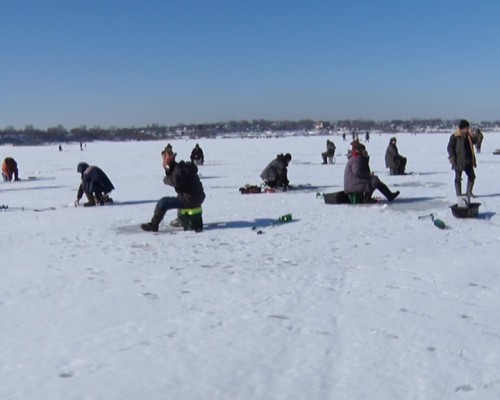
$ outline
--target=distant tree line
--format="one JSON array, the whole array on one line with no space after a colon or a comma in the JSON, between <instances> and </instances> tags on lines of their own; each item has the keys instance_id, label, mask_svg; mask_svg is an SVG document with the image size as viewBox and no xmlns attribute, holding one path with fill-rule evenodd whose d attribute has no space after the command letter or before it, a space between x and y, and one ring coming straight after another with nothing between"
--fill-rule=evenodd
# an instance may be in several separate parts
<instances>
[{"instance_id":1,"label":"distant tree line","mask_svg":"<svg viewBox=\"0 0 500 400\"><path fill-rule=\"evenodd\" d=\"M250 121L244 120L202 124L178 124L174 126L167 126L156 124L140 127L121 128L111 127L106 129L96 126L89 128L83 126L67 129L61 125L44 130L35 128L31 125L27 125L24 129L16 129L10 126L0 130L0 144L29 145L76 142L107 141L139 141L182 138L212 138L225 135L276 134L287 132L296 132L300 134L317 133L333 134L337 131L369 131L376 130L390 133L401 132L415 132L451 130L458 124L458 120L429 119L393 120L379 121L359 119L354 120L316 121L309 119L294 121L286 120L278 121L259 119ZM473 125L482 129L492 129L500 127L500 121L482 121Z\"/></svg>"}]
</instances>

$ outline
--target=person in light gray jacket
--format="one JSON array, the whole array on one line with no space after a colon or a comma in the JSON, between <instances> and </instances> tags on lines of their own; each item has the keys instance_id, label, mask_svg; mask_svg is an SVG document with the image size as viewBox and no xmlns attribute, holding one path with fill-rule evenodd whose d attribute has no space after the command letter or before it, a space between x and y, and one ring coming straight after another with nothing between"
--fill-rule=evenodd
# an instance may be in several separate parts
<instances>
[{"instance_id":1,"label":"person in light gray jacket","mask_svg":"<svg viewBox=\"0 0 500 400\"><path fill-rule=\"evenodd\" d=\"M284 154L286 155L281 154L277 155L277 157L267 165L260 175L261 179L265 182L266 185L273 189L280 188L287 190L289 183L287 172L287 168L292 158L291 153Z\"/></svg>"}]
</instances>

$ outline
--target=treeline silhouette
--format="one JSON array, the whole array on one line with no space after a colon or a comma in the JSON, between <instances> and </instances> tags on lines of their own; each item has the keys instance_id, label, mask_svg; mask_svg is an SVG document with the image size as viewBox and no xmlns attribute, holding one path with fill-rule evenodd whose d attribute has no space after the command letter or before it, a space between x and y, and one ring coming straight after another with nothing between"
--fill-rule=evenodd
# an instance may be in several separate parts
<instances>
[{"instance_id":1,"label":"treeline silhouette","mask_svg":"<svg viewBox=\"0 0 500 400\"><path fill-rule=\"evenodd\" d=\"M138 141L183 138L210 138L222 136L277 135L292 132L299 134L332 134L338 131L381 131L390 133L401 132L422 132L450 130L457 126L459 120L428 119L394 120L379 121L359 119L354 120L316 121L309 119L294 121L276 121L260 119L249 121L245 120L200 124L178 124L174 126L167 126L154 124L138 128L134 127L124 128L111 127L106 129L96 126L89 128L85 126L67 129L61 125L43 130L29 125L22 129L15 129L13 126L0 130L0 144L29 145L75 142L108 141ZM500 121L481 121L471 125L484 129L493 129L500 126Z\"/></svg>"}]
</instances>

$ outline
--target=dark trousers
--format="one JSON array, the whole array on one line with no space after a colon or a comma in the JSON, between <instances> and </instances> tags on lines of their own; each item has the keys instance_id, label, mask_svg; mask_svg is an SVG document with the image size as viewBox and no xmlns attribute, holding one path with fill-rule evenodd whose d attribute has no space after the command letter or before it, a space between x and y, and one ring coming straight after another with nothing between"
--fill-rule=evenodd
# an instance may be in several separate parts
<instances>
[{"instance_id":1,"label":"dark trousers","mask_svg":"<svg viewBox=\"0 0 500 400\"><path fill-rule=\"evenodd\" d=\"M455 171L455 182L461 182L462 178L462 172L465 172L469 181L474 182L476 177L474 170L475 169L471 166L467 166L464 171L456 170Z\"/></svg>"}]
</instances>

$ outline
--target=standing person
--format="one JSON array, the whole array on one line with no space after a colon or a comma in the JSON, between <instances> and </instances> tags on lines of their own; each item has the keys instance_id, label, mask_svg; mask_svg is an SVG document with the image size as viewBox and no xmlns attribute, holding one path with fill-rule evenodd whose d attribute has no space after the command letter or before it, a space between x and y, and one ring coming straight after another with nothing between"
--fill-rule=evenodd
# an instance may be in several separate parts
<instances>
[{"instance_id":1,"label":"standing person","mask_svg":"<svg viewBox=\"0 0 500 400\"><path fill-rule=\"evenodd\" d=\"M205 198L203 186L197 173L198 169L196 165L192 163L183 161L177 162L175 159L176 155L171 148L166 148L161 152L162 158L162 164L166 175L163 180L165 184L174 187L177 197L163 197L158 201L152 218L150 222L141 224L141 229L147 231L158 232L159 226L167 211L171 209L194 208L200 207Z\"/></svg>"},{"instance_id":2,"label":"standing person","mask_svg":"<svg viewBox=\"0 0 500 400\"><path fill-rule=\"evenodd\" d=\"M291 153L284 154L286 155L281 154L277 155L275 159L270 162L265 168L260 175L261 179L265 182L265 184L271 188L276 189L283 189L284 191L288 190L289 182L287 175L287 168L292 158Z\"/></svg>"},{"instance_id":3,"label":"standing person","mask_svg":"<svg viewBox=\"0 0 500 400\"><path fill-rule=\"evenodd\" d=\"M393 192L373 173L371 171L369 165L369 156L364 145L357 141L351 142L352 148L348 158L344 173L344 192L347 194L363 194L363 202L372 202L371 196L377 188L391 203L400 193L399 191Z\"/></svg>"},{"instance_id":4,"label":"standing person","mask_svg":"<svg viewBox=\"0 0 500 400\"><path fill-rule=\"evenodd\" d=\"M199 145L198 142L193 149L191 153L190 158L191 162L197 165L203 165L204 163L204 155L203 151Z\"/></svg>"},{"instance_id":5,"label":"standing person","mask_svg":"<svg viewBox=\"0 0 500 400\"><path fill-rule=\"evenodd\" d=\"M88 201L84 203L84 207L92 207L98 204L102 205L114 202L109 196L109 193L115 188L105 173L98 166L90 166L85 162L80 162L77 167L77 172L81 174L81 182L77 192L77 198L74 203L75 207L79 205L79 202L85 193Z\"/></svg>"},{"instance_id":6,"label":"standing person","mask_svg":"<svg viewBox=\"0 0 500 400\"><path fill-rule=\"evenodd\" d=\"M326 143L326 151L321 154L323 160L322 164L327 164L327 159L333 159L333 158L335 154L336 147L333 141L327 140Z\"/></svg>"},{"instance_id":7,"label":"standing person","mask_svg":"<svg viewBox=\"0 0 500 400\"><path fill-rule=\"evenodd\" d=\"M344 131L342 134L343 141L346 141L346 134Z\"/></svg>"},{"instance_id":8,"label":"standing person","mask_svg":"<svg viewBox=\"0 0 500 400\"><path fill-rule=\"evenodd\" d=\"M370 136L369 131L366 131L365 136L365 141L368 143L370 139Z\"/></svg>"},{"instance_id":9,"label":"standing person","mask_svg":"<svg viewBox=\"0 0 500 400\"><path fill-rule=\"evenodd\" d=\"M386 168L390 168L390 175L405 175L405 167L408 159L400 155L397 146L397 139L394 137L392 137L386 150L385 157L385 162Z\"/></svg>"},{"instance_id":10,"label":"standing person","mask_svg":"<svg viewBox=\"0 0 500 400\"><path fill-rule=\"evenodd\" d=\"M480 129L478 127L475 132L475 143L476 151L477 153L481 153L481 147L484 136Z\"/></svg>"},{"instance_id":11,"label":"standing person","mask_svg":"<svg viewBox=\"0 0 500 400\"><path fill-rule=\"evenodd\" d=\"M3 162L2 165L2 175L3 179L5 182L18 181L20 180L18 176L18 169L17 162L11 157L6 157Z\"/></svg>"},{"instance_id":12,"label":"standing person","mask_svg":"<svg viewBox=\"0 0 500 400\"><path fill-rule=\"evenodd\" d=\"M455 178L454 182L456 194L458 196L462 195L462 173L465 172L468 179L466 193L467 196L473 196L472 192L476 177L474 169L477 166L474 151L474 143L476 142L476 138L470 133L470 123L466 120L461 120L459 123L458 128L450 137L447 149L452 169L455 171Z\"/></svg>"}]
</instances>

